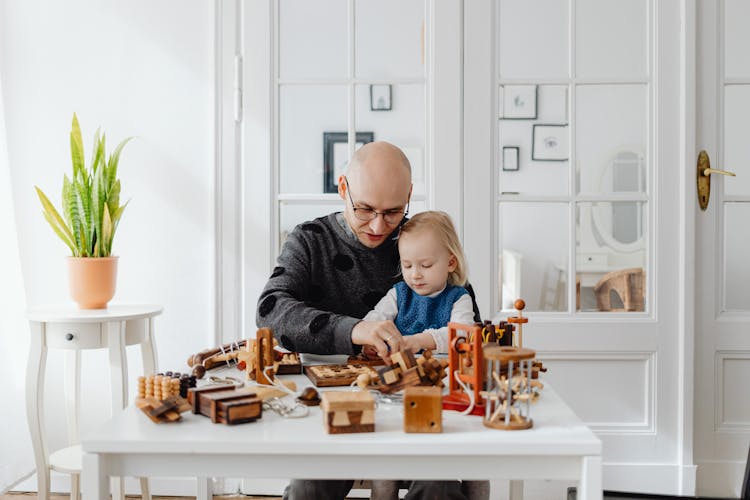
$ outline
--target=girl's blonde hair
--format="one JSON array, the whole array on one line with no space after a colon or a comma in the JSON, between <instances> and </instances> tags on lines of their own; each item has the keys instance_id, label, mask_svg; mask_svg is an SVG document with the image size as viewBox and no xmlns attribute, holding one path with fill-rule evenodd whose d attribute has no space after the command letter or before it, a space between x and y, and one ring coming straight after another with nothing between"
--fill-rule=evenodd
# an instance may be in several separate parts
<instances>
[{"instance_id":1,"label":"girl's blonde hair","mask_svg":"<svg viewBox=\"0 0 750 500\"><path fill-rule=\"evenodd\" d=\"M401 227L400 235L425 231L431 231L450 253L454 255L456 260L456 266L455 270L449 273L448 280L449 285L463 286L466 284L468 271L463 250L454 226L450 217L447 213L440 211L425 211L417 214L412 217Z\"/></svg>"}]
</instances>

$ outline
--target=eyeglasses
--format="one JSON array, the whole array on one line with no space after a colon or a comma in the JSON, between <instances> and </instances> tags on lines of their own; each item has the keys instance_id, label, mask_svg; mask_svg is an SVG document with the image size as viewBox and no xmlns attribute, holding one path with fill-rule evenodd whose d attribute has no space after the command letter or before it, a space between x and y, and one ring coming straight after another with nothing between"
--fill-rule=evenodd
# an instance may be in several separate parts
<instances>
[{"instance_id":1,"label":"eyeglasses","mask_svg":"<svg viewBox=\"0 0 750 500\"><path fill-rule=\"evenodd\" d=\"M409 201L404 210L390 210L381 212L368 208L362 208L356 207L351 196L350 188L348 183L348 179L344 177L347 188L347 192L356 218L362 221L373 221L378 215L382 215L385 222L390 225L398 224L408 213L409 209Z\"/></svg>"}]
</instances>

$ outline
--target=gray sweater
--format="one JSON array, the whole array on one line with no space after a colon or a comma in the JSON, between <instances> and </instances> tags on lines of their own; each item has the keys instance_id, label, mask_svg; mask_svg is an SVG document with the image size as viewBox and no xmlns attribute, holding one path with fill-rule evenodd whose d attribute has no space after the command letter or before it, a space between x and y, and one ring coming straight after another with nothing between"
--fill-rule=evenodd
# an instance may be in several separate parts
<instances>
[{"instance_id":1,"label":"gray sweater","mask_svg":"<svg viewBox=\"0 0 750 500\"><path fill-rule=\"evenodd\" d=\"M391 237L374 249L362 245L343 220L340 214L331 214L297 226L288 237L284 244L276 266L259 299L256 317L257 326L271 328L280 344L291 351L321 354L354 354L360 349L351 342L351 329L365 316L399 279L399 258L395 230Z\"/></svg>"}]
</instances>

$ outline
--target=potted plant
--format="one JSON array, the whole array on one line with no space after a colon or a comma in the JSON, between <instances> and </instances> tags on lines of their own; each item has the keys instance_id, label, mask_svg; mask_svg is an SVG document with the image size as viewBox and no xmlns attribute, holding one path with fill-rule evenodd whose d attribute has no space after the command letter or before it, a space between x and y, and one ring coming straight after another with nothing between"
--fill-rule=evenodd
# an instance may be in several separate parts
<instances>
[{"instance_id":1,"label":"potted plant","mask_svg":"<svg viewBox=\"0 0 750 500\"><path fill-rule=\"evenodd\" d=\"M64 176L62 191L62 217L39 186L34 186L43 207L43 215L55 232L69 248L73 255L68 260L71 296L81 309L104 309L114 295L118 257L111 255L113 239L126 204L120 205L120 181L117 177L117 169L122 149L132 137L122 141L107 158L105 148L105 135L95 131L92 156L89 169L85 165L83 143L78 119L74 112L70 137L72 168L72 177Z\"/></svg>"}]
</instances>

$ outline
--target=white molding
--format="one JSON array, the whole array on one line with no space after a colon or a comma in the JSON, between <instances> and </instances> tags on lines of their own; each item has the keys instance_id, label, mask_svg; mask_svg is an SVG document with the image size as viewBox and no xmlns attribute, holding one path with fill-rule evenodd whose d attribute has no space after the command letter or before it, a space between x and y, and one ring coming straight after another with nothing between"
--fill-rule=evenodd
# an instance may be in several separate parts
<instances>
[{"instance_id":1,"label":"white molding","mask_svg":"<svg viewBox=\"0 0 750 500\"><path fill-rule=\"evenodd\" d=\"M243 92L244 96L243 125L238 141L241 146L243 176L238 182L242 191L242 272L241 287L243 292L241 334L246 338L255 328L255 315L257 299L269 275L275 261L278 232L271 229L276 227L278 204L275 199L275 175L276 154L274 149L276 94L273 78L273 42L275 34L271 23L275 0L266 0L255 2L242 2L239 22L241 30L241 47L243 59L243 75L253 75L245 79Z\"/></svg>"},{"instance_id":2,"label":"white molding","mask_svg":"<svg viewBox=\"0 0 750 500\"><path fill-rule=\"evenodd\" d=\"M680 234L678 300L678 389L678 461L683 467L680 495L694 495L696 490L696 469L694 465L695 399L695 333L696 275L695 216L697 212L693 171L694 154L696 149L696 25L695 0L681 0L680 5L681 20L680 27L681 62L680 93L680 122L684 124L680 132L680 163L683 167L679 179L680 205L679 230Z\"/></svg>"},{"instance_id":3,"label":"white molding","mask_svg":"<svg viewBox=\"0 0 750 500\"><path fill-rule=\"evenodd\" d=\"M494 2L487 0L473 0L464 2L464 53L463 166L463 214L479 214L478 221L490 221L489 227L479 224L467 225L464 229L463 240L467 261L482 264L470 270L470 280L476 293L479 309L485 317L490 317L498 308L496 287L498 244L497 231L496 181L495 169L486 167L495 165L496 136L495 113L497 107L493 100L495 95L495 52L494 25L496 21Z\"/></svg>"},{"instance_id":4,"label":"white molding","mask_svg":"<svg viewBox=\"0 0 750 500\"><path fill-rule=\"evenodd\" d=\"M714 396L715 400L714 409L714 432L746 433L750 431L750 418L745 422L741 422L727 423L723 412L724 408L725 379L724 374L724 362L728 360L742 360L750 363L750 351L744 350L715 350L714 370ZM737 386L737 380L729 382ZM740 397L741 393L736 394Z\"/></svg>"},{"instance_id":5,"label":"white molding","mask_svg":"<svg viewBox=\"0 0 750 500\"><path fill-rule=\"evenodd\" d=\"M603 488L606 490L636 493L646 493L668 495L693 495L682 491L685 485L690 483L690 477L695 478L695 467L672 464L654 463L603 463Z\"/></svg>"},{"instance_id":6,"label":"white molding","mask_svg":"<svg viewBox=\"0 0 750 500\"><path fill-rule=\"evenodd\" d=\"M745 462L739 461L726 460L724 461L696 461L697 466L696 481L698 486L696 493L701 496L707 496L727 498L739 498L742 483L744 476Z\"/></svg>"},{"instance_id":7,"label":"white molding","mask_svg":"<svg viewBox=\"0 0 750 500\"><path fill-rule=\"evenodd\" d=\"M656 417L657 405L655 392L657 367L656 352L652 351L593 351L581 352L549 351L537 350L537 358L543 361L567 361L587 362L596 361L643 361L644 377L644 385L642 389L643 399L643 412L645 420L643 423L631 422L595 422L585 421L586 425L599 435L652 434L656 433Z\"/></svg>"},{"instance_id":8,"label":"white molding","mask_svg":"<svg viewBox=\"0 0 750 500\"><path fill-rule=\"evenodd\" d=\"M242 124L236 120L235 101L238 97L237 83L241 84L241 75L236 75L236 56L239 52L238 41L238 23L240 4L235 0L215 3L215 160L213 217L214 223L213 246L214 272L213 299L214 330L213 341L215 345L238 338L242 306L242 290L240 281L234 278L241 275L241 244L242 224L240 192L241 158L239 151L239 133Z\"/></svg>"},{"instance_id":9,"label":"white molding","mask_svg":"<svg viewBox=\"0 0 750 500\"><path fill-rule=\"evenodd\" d=\"M428 155L427 190L428 207L445 211L452 217L459 237L464 234L463 179L464 164L463 159L463 60L462 48L463 24L458 20L462 19L463 2L459 0L430 0L428 21L431 27L426 34L426 43L428 67L428 116L426 122L428 126Z\"/></svg>"}]
</instances>

